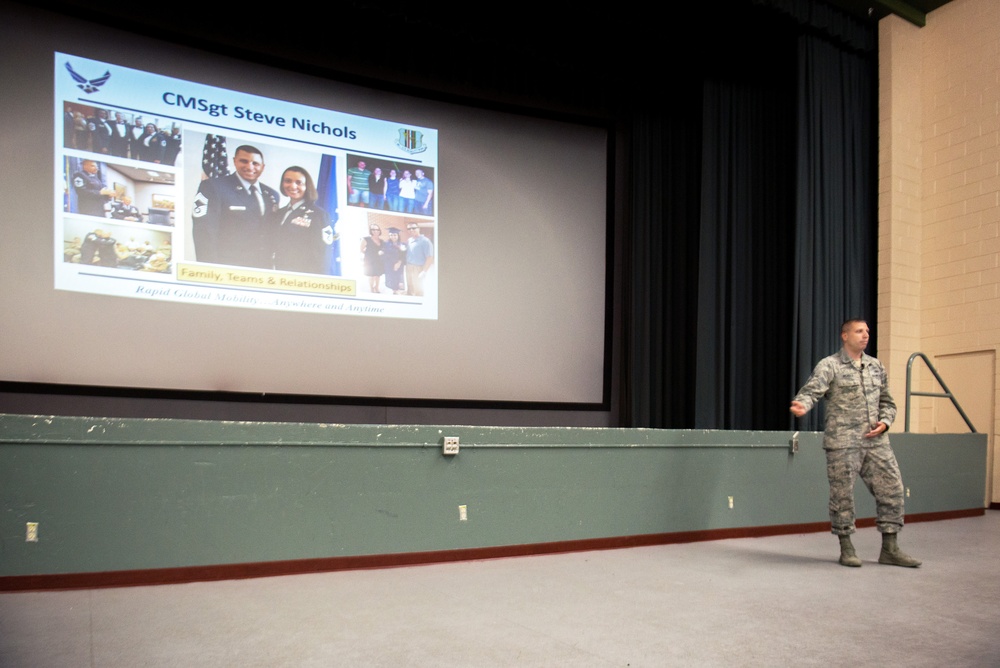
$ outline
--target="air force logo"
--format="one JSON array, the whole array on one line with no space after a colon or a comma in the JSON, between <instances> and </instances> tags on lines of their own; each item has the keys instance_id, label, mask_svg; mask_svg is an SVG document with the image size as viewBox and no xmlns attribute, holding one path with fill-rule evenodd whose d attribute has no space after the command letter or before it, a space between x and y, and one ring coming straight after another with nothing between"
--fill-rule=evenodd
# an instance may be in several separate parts
<instances>
[{"instance_id":1,"label":"air force logo","mask_svg":"<svg viewBox=\"0 0 1000 668\"><path fill-rule=\"evenodd\" d=\"M75 71L68 61L65 66L73 80L77 82L77 86L86 93L90 94L99 90L108 80L112 76L109 70L99 77L89 80Z\"/></svg>"}]
</instances>

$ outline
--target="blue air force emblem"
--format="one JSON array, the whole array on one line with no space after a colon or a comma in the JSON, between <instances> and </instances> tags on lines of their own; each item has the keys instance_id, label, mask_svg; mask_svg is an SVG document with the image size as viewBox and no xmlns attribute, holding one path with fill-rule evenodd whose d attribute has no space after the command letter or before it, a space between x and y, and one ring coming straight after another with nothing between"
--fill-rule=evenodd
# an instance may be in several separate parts
<instances>
[{"instance_id":1,"label":"blue air force emblem","mask_svg":"<svg viewBox=\"0 0 1000 668\"><path fill-rule=\"evenodd\" d=\"M89 80L75 71L68 61L65 65L72 78L77 82L77 86L85 93L89 94L95 92L108 81L111 75L109 70L99 77Z\"/></svg>"}]
</instances>

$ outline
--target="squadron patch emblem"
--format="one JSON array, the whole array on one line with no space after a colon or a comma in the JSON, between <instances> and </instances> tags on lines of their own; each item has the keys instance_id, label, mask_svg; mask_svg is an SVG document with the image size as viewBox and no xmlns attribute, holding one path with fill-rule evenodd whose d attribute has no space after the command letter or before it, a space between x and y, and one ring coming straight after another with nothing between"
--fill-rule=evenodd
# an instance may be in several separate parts
<instances>
[{"instance_id":1,"label":"squadron patch emblem","mask_svg":"<svg viewBox=\"0 0 1000 668\"><path fill-rule=\"evenodd\" d=\"M192 213L192 217L196 218L203 217L207 212L208 201L206 196L199 192L195 199Z\"/></svg>"}]
</instances>

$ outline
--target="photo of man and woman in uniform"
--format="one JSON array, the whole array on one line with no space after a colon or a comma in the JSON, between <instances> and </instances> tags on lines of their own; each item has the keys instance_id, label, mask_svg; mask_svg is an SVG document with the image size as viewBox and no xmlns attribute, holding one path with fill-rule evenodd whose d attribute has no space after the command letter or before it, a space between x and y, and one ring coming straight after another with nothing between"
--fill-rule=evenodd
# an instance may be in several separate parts
<instances>
[{"instance_id":1,"label":"photo of man and woman in uniform","mask_svg":"<svg viewBox=\"0 0 1000 668\"><path fill-rule=\"evenodd\" d=\"M65 148L94 153L101 157L108 156L171 166L176 164L182 145L181 125L172 121L155 118L144 119L142 115L65 101L63 105L63 144Z\"/></svg>"},{"instance_id":2,"label":"photo of man and woman in uniform","mask_svg":"<svg viewBox=\"0 0 1000 668\"><path fill-rule=\"evenodd\" d=\"M378 212L371 210L372 198L367 198L368 207L347 208L342 214L338 204L345 193L349 202L354 196L349 188L340 191L343 158L304 151L293 147L192 132L185 137L188 146L202 145L200 160L189 153L185 158L185 201L189 203L191 226L184 257L188 260L270 270L316 274L354 279L372 294L423 296L425 277L433 265L433 222L420 215L392 213L387 205Z\"/></svg>"},{"instance_id":3,"label":"photo of man and woman in uniform","mask_svg":"<svg viewBox=\"0 0 1000 668\"><path fill-rule=\"evenodd\" d=\"M337 201L335 156L313 153L291 147L210 134L191 132L186 139L190 146L201 146L200 154L187 154L184 160L185 187L184 199L187 204L190 229L185 250L185 260L261 269L337 276L341 275L336 215Z\"/></svg>"}]
</instances>

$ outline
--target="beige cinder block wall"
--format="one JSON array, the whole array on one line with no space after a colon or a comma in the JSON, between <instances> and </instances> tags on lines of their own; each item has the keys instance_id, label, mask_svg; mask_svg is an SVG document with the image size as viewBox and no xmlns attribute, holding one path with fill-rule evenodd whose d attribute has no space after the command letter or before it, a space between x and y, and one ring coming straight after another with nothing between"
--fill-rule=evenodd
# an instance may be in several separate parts
<instances>
[{"instance_id":1,"label":"beige cinder block wall","mask_svg":"<svg viewBox=\"0 0 1000 668\"><path fill-rule=\"evenodd\" d=\"M879 355L889 367L891 384L901 409L896 428L903 429L907 362L912 352L925 352L979 431L990 435L990 476L984 500L1000 502L1000 457L994 456L1000 423L997 353L1000 348L1000 52L1000 3L996 0L953 0L929 15L923 29L893 15L879 21ZM965 423L946 399L913 397L911 403L910 429L918 432L967 431ZM914 389L936 393L942 390L919 359L913 365Z\"/></svg>"}]
</instances>

